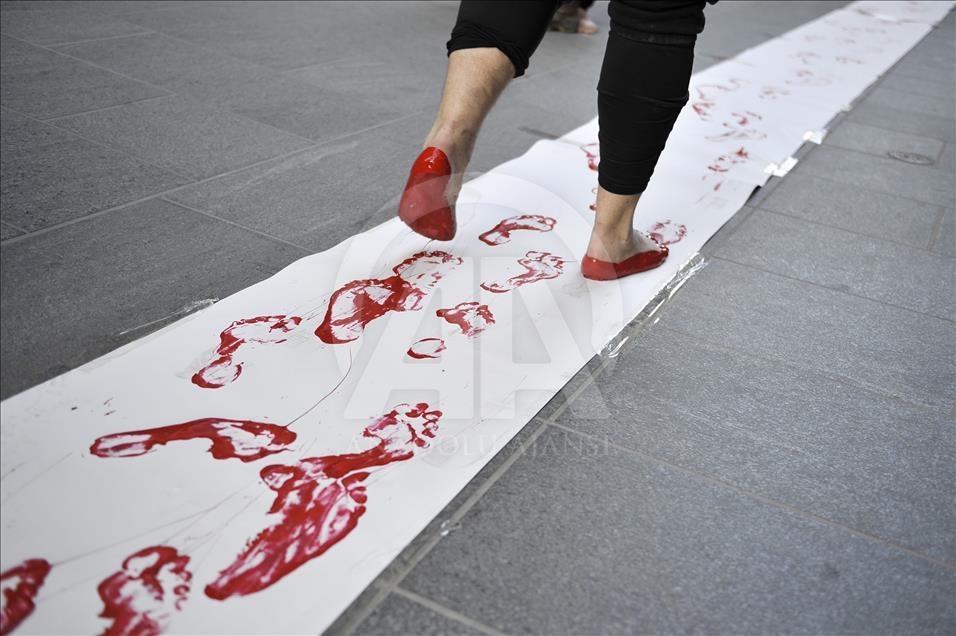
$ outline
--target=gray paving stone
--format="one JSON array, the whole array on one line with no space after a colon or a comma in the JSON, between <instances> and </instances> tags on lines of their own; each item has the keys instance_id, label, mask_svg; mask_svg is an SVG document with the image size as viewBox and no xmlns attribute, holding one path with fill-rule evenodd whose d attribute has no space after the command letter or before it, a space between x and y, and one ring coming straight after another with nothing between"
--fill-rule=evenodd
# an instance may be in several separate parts
<instances>
[{"instance_id":1,"label":"gray paving stone","mask_svg":"<svg viewBox=\"0 0 956 636\"><path fill-rule=\"evenodd\" d=\"M357 626L354 633L371 636L393 636L397 634L413 634L423 636L473 635L484 633L460 622L435 612L415 602L392 592L368 618Z\"/></svg>"},{"instance_id":2,"label":"gray paving stone","mask_svg":"<svg viewBox=\"0 0 956 636\"><path fill-rule=\"evenodd\" d=\"M0 117L3 145L0 174L0 219L29 232L133 201L188 183L188 179L127 155L84 140L69 132L5 109Z\"/></svg>"},{"instance_id":3,"label":"gray paving stone","mask_svg":"<svg viewBox=\"0 0 956 636\"><path fill-rule=\"evenodd\" d=\"M325 250L352 236L393 217L412 162L420 150L422 144L398 143L382 137L379 131L372 131L354 137L263 164L171 193L170 199L201 209L317 251Z\"/></svg>"},{"instance_id":4,"label":"gray paving stone","mask_svg":"<svg viewBox=\"0 0 956 636\"><path fill-rule=\"evenodd\" d=\"M670 328L700 337L746 354L781 359L800 367L828 373L869 388L935 409L950 409L956 384L956 340L951 322L866 300L721 260L713 260L707 267L690 279L682 290L660 311L660 320Z\"/></svg>"},{"instance_id":5,"label":"gray paving stone","mask_svg":"<svg viewBox=\"0 0 956 636\"><path fill-rule=\"evenodd\" d=\"M383 95L366 99L336 91L331 83L322 87L305 83L252 63L236 59L160 34L146 34L141 36L81 43L59 48L63 52L117 72L160 86L170 91L192 97L206 104L236 113L313 140L324 140L366 128L397 117L405 112L393 107ZM373 88L375 78L359 75L356 81Z\"/></svg>"},{"instance_id":6,"label":"gray paving stone","mask_svg":"<svg viewBox=\"0 0 956 636\"><path fill-rule=\"evenodd\" d=\"M831 145L885 157L889 151L901 151L922 154L934 160L943 149L944 143L938 140L907 134L875 127L848 120L844 120L825 137L824 143Z\"/></svg>"},{"instance_id":7,"label":"gray paving stone","mask_svg":"<svg viewBox=\"0 0 956 636\"><path fill-rule=\"evenodd\" d=\"M848 116L851 120L878 127L935 139L951 143L956 141L956 128L951 118L902 111L894 108L871 102L864 101L852 109Z\"/></svg>"},{"instance_id":8,"label":"gray paving stone","mask_svg":"<svg viewBox=\"0 0 956 636\"><path fill-rule=\"evenodd\" d=\"M949 206L956 204L956 176L925 166L910 164L887 157L879 157L828 145L822 145L813 149L796 167L793 172L811 176L827 178L874 190L936 205Z\"/></svg>"},{"instance_id":9,"label":"gray paving stone","mask_svg":"<svg viewBox=\"0 0 956 636\"><path fill-rule=\"evenodd\" d=\"M57 120L57 124L83 136L116 148L195 179L202 179L309 146L312 142L268 126L221 110L208 107L186 97L176 95Z\"/></svg>"},{"instance_id":10,"label":"gray paving stone","mask_svg":"<svg viewBox=\"0 0 956 636\"><path fill-rule=\"evenodd\" d=\"M814 633L931 633L956 628L956 613L951 602L955 573L886 546L744 496L735 491L658 462L556 430L545 433L466 517L461 529L441 542L403 583L404 587L505 633L775 633L780 631Z\"/></svg>"},{"instance_id":11,"label":"gray paving stone","mask_svg":"<svg viewBox=\"0 0 956 636\"><path fill-rule=\"evenodd\" d=\"M908 61L917 63L931 67L940 71L947 71L951 78L956 71L956 39L944 40L929 38L923 38L906 56Z\"/></svg>"},{"instance_id":12,"label":"gray paving stone","mask_svg":"<svg viewBox=\"0 0 956 636\"><path fill-rule=\"evenodd\" d=\"M956 210L950 208L944 210L940 229L932 248L935 251L950 256L956 256Z\"/></svg>"},{"instance_id":13,"label":"gray paving stone","mask_svg":"<svg viewBox=\"0 0 956 636\"><path fill-rule=\"evenodd\" d=\"M152 200L5 246L0 254L2 286L2 384L0 394L5 398L95 358L163 326L162 320L143 329L137 327L171 314L191 302L208 298L221 298L264 279L305 253L160 200Z\"/></svg>"},{"instance_id":14,"label":"gray paving stone","mask_svg":"<svg viewBox=\"0 0 956 636\"><path fill-rule=\"evenodd\" d=\"M956 469L951 460L956 449L956 431L948 414L937 414L785 363L748 356L658 326L644 331L634 347L618 356L616 367L605 370L598 379L599 402L590 394L581 394L578 408L563 412L556 420L564 425L713 477L797 509L804 510L956 566L956 510L949 504L956 481ZM592 405L606 413L594 417Z\"/></svg>"},{"instance_id":15,"label":"gray paving stone","mask_svg":"<svg viewBox=\"0 0 956 636\"><path fill-rule=\"evenodd\" d=\"M956 174L956 144L949 143L944 145L944 147L940 155L937 163L937 167L942 170L951 175Z\"/></svg>"},{"instance_id":16,"label":"gray paving stone","mask_svg":"<svg viewBox=\"0 0 956 636\"><path fill-rule=\"evenodd\" d=\"M953 293L956 273L952 259L923 250L901 245L890 237L879 239L758 210L728 239L717 255L732 261L901 307L951 320L956 320L956 300Z\"/></svg>"},{"instance_id":17,"label":"gray paving stone","mask_svg":"<svg viewBox=\"0 0 956 636\"><path fill-rule=\"evenodd\" d=\"M866 96L862 103L868 102L909 113L914 113L946 118L952 120L956 115L956 101L952 98L939 98L921 94L917 94L884 86L878 86Z\"/></svg>"},{"instance_id":18,"label":"gray paving stone","mask_svg":"<svg viewBox=\"0 0 956 636\"><path fill-rule=\"evenodd\" d=\"M896 64L888 73L888 75L902 75L924 79L930 79L947 85L956 82L946 70L912 59L904 57L901 61Z\"/></svg>"},{"instance_id":19,"label":"gray paving stone","mask_svg":"<svg viewBox=\"0 0 956 636\"><path fill-rule=\"evenodd\" d=\"M136 26L117 17L108 17L78 3L72 5L49 3L39 3L29 6L30 10L12 10L10 5L4 4L0 16L0 29L5 34L38 44L47 45L96 38L121 36L145 31L142 27Z\"/></svg>"},{"instance_id":20,"label":"gray paving stone","mask_svg":"<svg viewBox=\"0 0 956 636\"><path fill-rule=\"evenodd\" d=\"M930 79L899 74L889 73L880 81L880 86L900 91L904 91L914 95L923 95L939 99L953 101L956 97L956 81L942 81L938 78Z\"/></svg>"},{"instance_id":21,"label":"gray paving stone","mask_svg":"<svg viewBox=\"0 0 956 636\"><path fill-rule=\"evenodd\" d=\"M144 84L9 37L0 37L0 80L3 86L0 104L40 119L52 118L126 103L167 94L164 90Z\"/></svg>"},{"instance_id":22,"label":"gray paving stone","mask_svg":"<svg viewBox=\"0 0 956 636\"><path fill-rule=\"evenodd\" d=\"M808 175L795 170L787 175L759 205L764 209L880 238L890 238L904 244L921 248L927 247L932 237L933 229L939 210L937 206L867 189L856 185Z\"/></svg>"}]
</instances>

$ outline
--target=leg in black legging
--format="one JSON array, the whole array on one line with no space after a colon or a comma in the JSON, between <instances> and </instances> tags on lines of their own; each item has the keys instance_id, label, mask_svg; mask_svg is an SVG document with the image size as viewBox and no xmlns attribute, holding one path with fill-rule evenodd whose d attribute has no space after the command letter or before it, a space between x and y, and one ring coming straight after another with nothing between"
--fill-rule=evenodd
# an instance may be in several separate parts
<instances>
[{"instance_id":1,"label":"leg in black legging","mask_svg":"<svg viewBox=\"0 0 956 636\"><path fill-rule=\"evenodd\" d=\"M661 0L657 2L612 0L610 33L598 88L599 138L600 143L599 188L595 227L588 249L588 255L616 263L640 251L659 249L650 239L632 231L634 211L641 193L645 190L676 119L688 99L687 90L693 63L693 48L697 33L703 28L703 2L673 1Z\"/></svg>"}]
</instances>

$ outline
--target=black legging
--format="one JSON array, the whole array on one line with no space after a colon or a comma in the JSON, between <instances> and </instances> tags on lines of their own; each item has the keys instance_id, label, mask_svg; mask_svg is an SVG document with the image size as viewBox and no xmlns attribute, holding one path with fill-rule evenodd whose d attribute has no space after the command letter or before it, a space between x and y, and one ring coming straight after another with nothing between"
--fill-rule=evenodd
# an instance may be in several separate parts
<instances>
[{"instance_id":1,"label":"black legging","mask_svg":"<svg viewBox=\"0 0 956 636\"><path fill-rule=\"evenodd\" d=\"M704 26L704 0L610 0L609 12L611 25L598 87L599 142L600 146L599 183L608 192L624 195L644 192L679 112L688 100L688 87L696 38ZM541 41L560 0L522 0L511 2L499 0L461 0L457 21L447 46L449 54L458 49L492 47L501 50L512 62L516 77L524 74L531 56Z\"/></svg>"}]
</instances>

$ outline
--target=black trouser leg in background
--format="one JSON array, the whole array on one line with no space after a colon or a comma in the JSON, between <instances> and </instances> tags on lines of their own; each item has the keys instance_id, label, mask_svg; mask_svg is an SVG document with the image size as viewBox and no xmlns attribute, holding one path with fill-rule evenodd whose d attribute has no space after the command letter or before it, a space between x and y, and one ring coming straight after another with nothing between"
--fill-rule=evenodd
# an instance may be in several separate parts
<instances>
[{"instance_id":1,"label":"black trouser leg in background","mask_svg":"<svg viewBox=\"0 0 956 636\"><path fill-rule=\"evenodd\" d=\"M692 68L694 43L704 24L704 0L612 0L610 6L611 26L598 88L599 139L600 147L599 183L607 191L618 194L636 194L644 191L679 112L688 99L687 89ZM516 78L524 74L531 56L541 41L559 0L505 2L501 0L461 0L457 22L448 43L448 52L469 48L495 47L502 51L513 64Z\"/></svg>"}]
</instances>

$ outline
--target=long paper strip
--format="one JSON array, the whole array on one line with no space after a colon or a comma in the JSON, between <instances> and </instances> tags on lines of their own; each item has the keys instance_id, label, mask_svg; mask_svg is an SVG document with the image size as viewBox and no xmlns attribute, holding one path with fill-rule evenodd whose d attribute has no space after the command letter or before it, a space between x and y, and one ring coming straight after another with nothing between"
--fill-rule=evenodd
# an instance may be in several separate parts
<instances>
[{"instance_id":1,"label":"long paper strip","mask_svg":"<svg viewBox=\"0 0 956 636\"><path fill-rule=\"evenodd\" d=\"M426 243L395 219L288 267L270 278L134 343L2 403L1 451L3 631L47 633L118 631L212 633L316 633L327 626L518 430L596 353L628 323L768 177L767 166L780 165L801 145L805 132L819 129L929 31L950 10L952 2L857 2L693 76L690 98L638 210L639 227L670 244L671 256L661 268L617 282L592 283L577 271L590 231L599 156L596 119L554 141L540 141L525 154L466 184L459 205L459 237L449 244Z\"/></svg>"}]
</instances>

